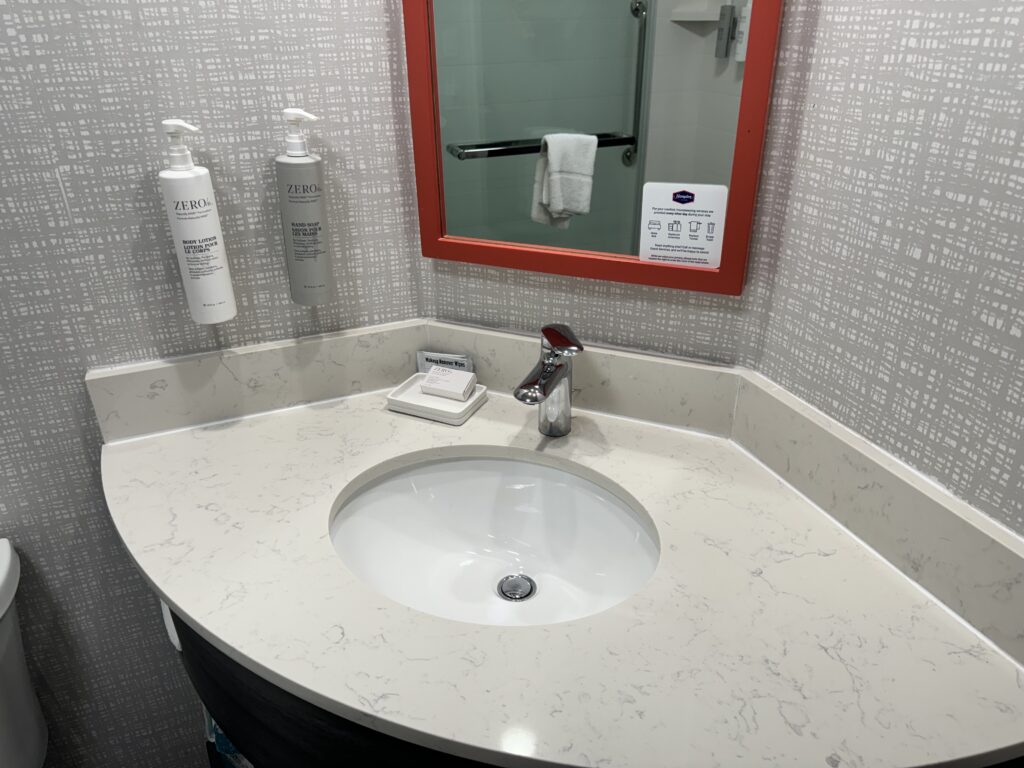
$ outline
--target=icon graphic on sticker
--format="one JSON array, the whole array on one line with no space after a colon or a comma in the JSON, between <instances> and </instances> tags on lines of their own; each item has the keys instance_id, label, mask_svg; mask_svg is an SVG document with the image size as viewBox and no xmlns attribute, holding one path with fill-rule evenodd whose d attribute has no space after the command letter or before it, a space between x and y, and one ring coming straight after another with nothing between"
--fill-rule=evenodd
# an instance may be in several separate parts
<instances>
[{"instance_id":1,"label":"icon graphic on sticker","mask_svg":"<svg viewBox=\"0 0 1024 768\"><path fill-rule=\"evenodd\" d=\"M647 227L652 237L655 239L662 228L662 225L660 221L655 219L651 219L648 223Z\"/></svg>"},{"instance_id":2,"label":"icon graphic on sticker","mask_svg":"<svg viewBox=\"0 0 1024 768\"><path fill-rule=\"evenodd\" d=\"M680 190L673 193L672 199L675 203L682 204L688 204L694 202L695 198L694 193L684 190Z\"/></svg>"}]
</instances>

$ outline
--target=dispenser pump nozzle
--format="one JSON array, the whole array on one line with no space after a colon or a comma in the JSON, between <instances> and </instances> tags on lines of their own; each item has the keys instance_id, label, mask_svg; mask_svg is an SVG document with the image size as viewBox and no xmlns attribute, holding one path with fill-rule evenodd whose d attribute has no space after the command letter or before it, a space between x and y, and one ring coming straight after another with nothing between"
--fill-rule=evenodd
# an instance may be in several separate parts
<instances>
[{"instance_id":1,"label":"dispenser pump nozzle","mask_svg":"<svg viewBox=\"0 0 1024 768\"><path fill-rule=\"evenodd\" d=\"M179 119L168 119L161 122L162 131L167 134L170 144L170 169L175 170L190 170L195 167L189 150L184 142L184 133L199 133L199 128Z\"/></svg>"},{"instance_id":2,"label":"dispenser pump nozzle","mask_svg":"<svg viewBox=\"0 0 1024 768\"><path fill-rule=\"evenodd\" d=\"M288 124L288 130L286 136L286 155L296 157L307 156L308 152L305 135L302 130L302 123L318 121L318 117L298 108L285 108L283 112L284 117Z\"/></svg>"}]
</instances>

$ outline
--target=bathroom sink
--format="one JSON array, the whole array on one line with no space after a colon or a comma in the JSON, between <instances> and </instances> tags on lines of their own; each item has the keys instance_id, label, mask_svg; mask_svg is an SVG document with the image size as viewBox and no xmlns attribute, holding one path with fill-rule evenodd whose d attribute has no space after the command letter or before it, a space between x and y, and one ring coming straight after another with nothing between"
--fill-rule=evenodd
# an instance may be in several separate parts
<instances>
[{"instance_id":1,"label":"bathroom sink","mask_svg":"<svg viewBox=\"0 0 1024 768\"><path fill-rule=\"evenodd\" d=\"M568 621L599 613L623 601L639 589L654 571L660 554L655 524L629 494L594 472L562 461L560 467L512 458L461 456L408 463L345 489L331 524L331 540L344 563L367 584L394 601L414 609L451 620L490 625L539 625Z\"/></svg>"}]
</instances>

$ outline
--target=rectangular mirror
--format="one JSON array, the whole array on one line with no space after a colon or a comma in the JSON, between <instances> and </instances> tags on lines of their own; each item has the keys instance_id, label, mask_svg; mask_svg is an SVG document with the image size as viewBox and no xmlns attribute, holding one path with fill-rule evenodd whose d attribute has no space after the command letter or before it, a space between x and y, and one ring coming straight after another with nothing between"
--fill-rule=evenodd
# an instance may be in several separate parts
<instances>
[{"instance_id":1,"label":"rectangular mirror","mask_svg":"<svg viewBox=\"0 0 1024 768\"><path fill-rule=\"evenodd\" d=\"M781 10L781 0L441 0L404 0L408 65L423 251L426 256L520 269L733 294L742 292Z\"/></svg>"}]
</instances>

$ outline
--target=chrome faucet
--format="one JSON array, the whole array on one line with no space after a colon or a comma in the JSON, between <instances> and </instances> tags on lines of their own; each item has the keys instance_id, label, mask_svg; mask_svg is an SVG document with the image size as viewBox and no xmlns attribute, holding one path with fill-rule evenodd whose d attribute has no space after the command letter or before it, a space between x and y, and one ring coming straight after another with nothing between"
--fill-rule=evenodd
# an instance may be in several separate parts
<instances>
[{"instance_id":1,"label":"chrome faucet","mask_svg":"<svg viewBox=\"0 0 1024 768\"><path fill-rule=\"evenodd\" d=\"M584 351L583 346L569 327L563 324L550 324L541 329L541 350L540 359L531 372L514 391L515 398L526 404L539 406L538 419L538 430L546 436L557 437L567 435L571 429L572 357Z\"/></svg>"}]
</instances>

